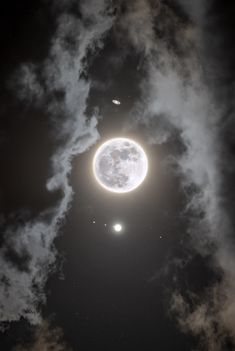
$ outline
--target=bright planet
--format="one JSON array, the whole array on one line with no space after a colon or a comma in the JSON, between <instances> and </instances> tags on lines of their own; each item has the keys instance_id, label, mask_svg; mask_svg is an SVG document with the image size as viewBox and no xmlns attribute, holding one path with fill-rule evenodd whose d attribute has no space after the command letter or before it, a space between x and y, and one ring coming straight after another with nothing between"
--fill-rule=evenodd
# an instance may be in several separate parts
<instances>
[{"instance_id":1,"label":"bright planet","mask_svg":"<svg viewBox=\"0 0 235 351\"><path fill-rule=\"evenodd\" d=\"M122 225L118 223L114 225L113 226L113 230L114 228L115 232L119 232L122 231Z\"/></svg>"},{"instance_id":2,"label":"bright planet","mask_svg":"<svg viewBox=\"0 0 235 351\"><path fill-rule=\"evenodd\" d=\"M93 172L98 183L107 190L116 193L127 193L139 187L146 177L148 170L148 160L145 152L139 144L133 140L128 138L113 138L102 144L96 151L93 161Z\"/></svg>"}]
</instances>

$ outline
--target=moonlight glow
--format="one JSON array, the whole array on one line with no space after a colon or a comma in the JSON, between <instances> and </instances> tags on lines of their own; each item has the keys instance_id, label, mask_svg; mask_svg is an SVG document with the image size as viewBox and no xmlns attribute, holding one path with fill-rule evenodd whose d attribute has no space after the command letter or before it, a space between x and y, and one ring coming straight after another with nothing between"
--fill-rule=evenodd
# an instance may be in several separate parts
<instances>
[{"instance_id":1,"label":"moonlight glow","mask_svg":"<svg viewBox=\"0 0 235 351\"><path fill-rule=\"evenodd\" d=\"M137 188L142 183L146 176L148 169L148 161L145 153L143 149L139 144L132 140L127 138L115 138L107 141L99 147L95 154L93 162L93 170L95 177L99 184L107 190L117 193L124 193L129 192Z\"/></svg>"},{"instance_id":2,"label":"moonlight glow","mask_svg":"<svg viewBox=\"0 0 235 351\"><path fill-rule=\"evenodd\" d=\"M118 232L122 231L122 225L120 224L115 224L113 227L113 229L116 231L114 232Z\"/></svg>"}]
</instances>

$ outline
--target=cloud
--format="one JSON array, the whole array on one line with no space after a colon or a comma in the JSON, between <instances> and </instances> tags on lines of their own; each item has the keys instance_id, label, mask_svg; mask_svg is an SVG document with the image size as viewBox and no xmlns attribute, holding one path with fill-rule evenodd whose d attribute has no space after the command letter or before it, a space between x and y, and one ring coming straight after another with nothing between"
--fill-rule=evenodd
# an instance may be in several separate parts
<instances>
[{"instance_id":1,"label":"cloud","mask_svg":"<svg viewBox=\"0 0 235 351\"><path fill-rule=\"evenodd\" d=\"M70 347L69 348L63 340L63 333L61 329L57 327L58 328L52 328L48 322L44 321L41 325L37 327L34 334L34 338L32 342L23 345L19 345L15 347L13 351L45 351L49 350L54 351L72 351Z\"/></svg>"},{"instance_id":2,"label":"cloud","mask_svg":"<svg viewBox=\"0 0 235 351\"><path fill-rule=\"evenodd\" d=\"M130 1L126 4L126 9L125 13L121 15L118 25L118 33L121 28L121 31L128 35L129 39L133 46L142 52L148 54L153 47L154 31L154 27L152 9L149 1L143 0L138 0L134 1Z\"/></svg>"},{"instance_id":3,"label":"cloud","mask_svg":"<svg viewBox=\"0 0 235 351\"><path fill-rule=\"evenodd\" d=\"M234 257L229 256L229 250L227 250L223 253L226 254L226 263L224 266L221 262L221 251L217 261L219 264L218 270L222 268L222 280L216 283L205 291L202 296L198 296L189 291L183 293L178 291L172 295L171 306L171 311L176 317L182 331L185 333L189 332L200 339L202 348L209 351L218 351L227 349L227 346L233 342L235 338L234 321L235 309L234 292L235 294ZM228 262L231 258L231 272L228 272L229 263Z\"/></svg>"},{"instance_id":4,"label":"cloud","mask_svg":"<svg viewBox=\"0 0 235 351\"><path fill-rule=\"evenodd\" d=\"M202 347L209 351L218 351L222 349L226 341L226 333L221 326L218 328L217 312L214 308L209 306L207 300L203 301L195 301L196 308L192 310L189 303L186 302L184 297L180 294L174 294L172 298L172 303L171 307L173 312L176 313L181 330L186 333L190 331L193 335L200 338ZM215 298L212 294L206 298L211 301Z\"/></svg>"},{"instance_id":5,"label":"cloud","mask_svg":"<svg viewBox=\"0 0 235 351\"><path fill-rule=\"evenodd\" d=\"M56 257L56 250L53 244L55 237L69 207L73 193L69 180L69 176L71 172L71 162L74 156L86 151L99 137L97 129L97 115L95 114L89 119L85 116L86 102L89 93L90 83L85 77L87 68L86 57L102 47L102 40L112 25L113 17L108 5L105 0L96 1L92 0L81 1L80 12L80 18L66 11L70 2L66 1L66 6L62 12L62 1L59 5L60 11L57 20L57 30L52 40L48 58L39 65L33 63L23 64L11 82L21 100L26 103L34 103L47 111L50 117L58 147L51 158L51 176L46 185L49 191L61 190L62 197L55 207L46 210L33 220L28 220L23 217L19 221L15 219L14 225L8 225L3 235L3 243L0 250L0 321L7 322L19 320L24 317L34 324L40 322L40 316L39 305L45 302L44 286L49 274L53 271Z\"/></svg>"},{"instance_id":6,"label":"cloud","mask_svg":"<svg viewBox=\"0 0 235 351\"><path fill-rule=\"evenodd\" d=\"M173 8L159 0L156 12L153 7L152 2L145 0L146 8L143 12L143 1L138 1L133 6L139 9L125 15L129 20L123 28L128 32L128 37L139 52L146 52L145 71L141 85L142 97L135 107L132 120L128 127L142 125L147 131L149 142L161 144L171 140L177 135L179 140L184 146L184 152L173 155L176 172L180 173L183 188L188 189L193 187L194 191L190 191L187 200L187 209L191 219L189 230L192 247L202 255L212 255L212 268L222 276L200 299L188 299L192 291L177 293L173 300L174 311L178 313L178 321L182 328L202 337L206 350L222 350L225 337L235 337L235 297L234 275L235 267L234 244L232 239L233 225L223 189L228 171L230 167L230 176L234 170L234 163L229 155L225 145L224 134L234 123L234 108L230 101L224 99L223 95L234 96L225 84L231 84L223 81L223 86L213 77L217 74L221 77L220 65L204 47L212 35L207 33L209 29L204 25L207 20L211 31L214 27L206 17L211 2L201 1L196 3L192 1L179 1L187 18L181 16L180 8ZM136 25L142 34L138 41L133 33L136 33ZM228 119L225 113L231 105ZM204 67L205 61L210 68ZM216 89L211 83L217 83Z\"/></svg>"}]
</instances>

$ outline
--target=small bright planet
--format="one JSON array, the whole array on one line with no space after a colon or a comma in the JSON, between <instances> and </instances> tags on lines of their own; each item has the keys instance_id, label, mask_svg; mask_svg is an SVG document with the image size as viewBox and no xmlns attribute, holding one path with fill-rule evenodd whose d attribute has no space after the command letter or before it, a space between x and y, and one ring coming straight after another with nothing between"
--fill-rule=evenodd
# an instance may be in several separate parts
<instances>
[{"instance_id":1,"label":"small bright planet","mask_svg":"<svg viewBox=\"0 0 235 351\"><path fill-rule=\"evenodd\" d=\"M122 225L117 223L118 224L113 225L113 230L114 228L115 232L119 232L122 231Z\"/></svg>"},{"instance_id":2,"label":"small bright planet","mask_svg":"<svg viewBox=\"0 0 235 351\"><path fill-rule=\"evenodd\" d=\"M118 100L113 99L113 101L112 99L113 104L117 105L121 105L121 102Z\"/></svg>"},{"instance_id":3,"label":"small bright planet","mask_svg":"<svg viewBox=\"0 0 235 351\"><path fill-rule=\"evenodd\" d=\"M148 160L145 152L141 146L136 142L128 138L113 138L102 144L96 151L93 161L93 172L98 183L104 188L109 191L117 193L127 193L139 187L146 177L148 170Z\"/></svg>"}]
</instances>

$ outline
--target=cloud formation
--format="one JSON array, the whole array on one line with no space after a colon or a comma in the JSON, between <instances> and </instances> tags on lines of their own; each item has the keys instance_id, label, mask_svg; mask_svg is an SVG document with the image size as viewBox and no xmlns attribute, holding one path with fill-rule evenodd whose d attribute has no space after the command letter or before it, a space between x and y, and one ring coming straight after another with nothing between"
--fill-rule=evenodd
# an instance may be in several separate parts
<instances>
[{"instance_id":1,"label":"cloud formation","mask_svg":"<svg viewBox=\"0 0 235 351\"><path fill-rule=\"evenodd\" d=\"M0 290L0 322L7 322L16 321L23 317L35 324L40 321L39 305L45 301L44 286L49 274L52 270L55 263L56 253L53 242L71 202L73 191L69 181L69 176L71 172L71 162L74 156L86 151L99 137L97 129L97 116L95 115L89 119L85 116L86 102L90 87L89 81L85 78L87 67L85 58L89 53L94 54L96 50L102 48L102 40L112 25L113 17L108 4L105 0L87 0L82 2L78 9L80 16L72 15L69 10L73 1L60 2L54 5L56 10L60 10L58 15L56 32L52 39L49 55L47 59L39 65L32 63L23 65L14 78L14 83L17 88L18 97L25 102L43 106L51 117L55 137L59 146L51 158L51 176L46 185L49 191L61 190L62 197L55 207L47 210L40 214L36 219L28 221L23 218L20 222L6 228L3 243L0 250L0 277L1 281ZM35 346L35 350L39 349Z\"/></svg>"},{"instance_id":2,"label":"cloud formation","mask_svg":"<svg viewBox=\"0 0 235 351\"><path fill-rule=\"evenodd\" d=\"M57 327L58 328L52 328L49 324L48 322L43 321L43 322L40 326L39 325L35 331L33 341L29 343L22 345L17 346L13 351L49 351L47 350L54 351L73 351L66 344L63 340L63 333L61 329Z\"/></svg>"},{"instance_id":3,"label":"cloud formation","mask_svg":"<svg viewBox=\"0 0 235 351\"><path fill-rule=\"evenodd\" d=\"M196 189L188 195L187 210L193 213L189 232L193 247L203 255L209 253L213 258L213 267L222 277L198 299L191 291L184 292L178 291L173 293L172 308L182 329L201 337L206 350L222 350L228 336L235 338L235 275L235 263L232 236L232 220L223 189L227 174L226 168L228 159L231 169L230 175L234 172L234 164L224 144L224 136L228 134L229 129L234 130L234 107L224 96L235 97L227 86L226 79L222 79L223 86L219 88L214 77L218 74L223 77L223 70L218 70L220 64L212 59L205 47L212 36L210 31L214 30L213 24L208 17L208 8L213 5L211 1L178 0L178 6L171 7L171 2L144 0L120 1L125 8L116 25L116 36L122 35L144 59L143 69L145 73L141 84L142 98L136 105L131 124L146 126L149 142L158 144L167 143L176 133L185 150L175 156L176 171L182 175L182 187ZM87 55L102 47L103 39L113 24L112 11L105 0L85 0L81 3L78 16L71 13L70 6L76 6L75 1L62 1L54 3L58 16L56 33L52 40L48 58L41 65L23 64L14 81L20 99L45 108L51 117L55 137L60 145L51 158L51 176L46 185L49 192L59 190L64 195L55 207L44 212L34 220L8 226L4 234L4 243L0 250L1 283L0 288L0 321L14 321L24 317L33 323L38 323L40 316L38 312L38 305L45 300L44 285L55 261L56 253L53 242L70 204L73 193L69 180L72 158L88 149L99 137L97 130L97 115L88 120L85 113L90 84L86 78L87 70ZM205 61L213 63L209 69L205 65Z\"/></svg>"},{"instance_id":4,"label":"cloud formation","mask_svg":"<svg viewBox=\"0 0 235 351\"><path fill-rule=\"evenodd\" d=\"M221 128L226 131L229 125L225 115L227 102L223 99L217 100L218 95L222 96L227 89L225 81L220 94L211 85L212 70L204 67L204 62L218 69L212 75L221 74L218 70L219 63L211 60L210 54L203 46L210 36L204 22L210 23L210 19L206 18L208 7L213 6L211 2L203 1L197 2L180 0L178 8L162 2L140 1L130 2L122 26L127 32L132 45L139 52L145 52L145 74L141 84L142 96L141 100L136 106L133 114L132 125L143 125L148 131L149 142L159 144L166 142L177 134L180 141L184 146L184 152L175 156L174 160L177 171L182 175L182 187L186 189L193 188L189 193L187 207L192 219L189 229L192 246L203 255L212 255L212 267L222 278L205 293L202 300L189 298L193 292L177 292L173 299L173 308L178 317L179 323L183 329L191 332L195 335L201 336L206 350L222 350L227 337L235 337L235 289L234 281L235 262L232 237L232 220L229 214L223 189L227 165L225 161L229 159L224 143L224 135ZM231 105L229 120L230 129L234 119L234 109ZM230 163L230 167L234 170L234 163ZM210 29L214 28L211 23ZM142 36L137 35L141 32Z\"/></svg>"}]
</instances>

